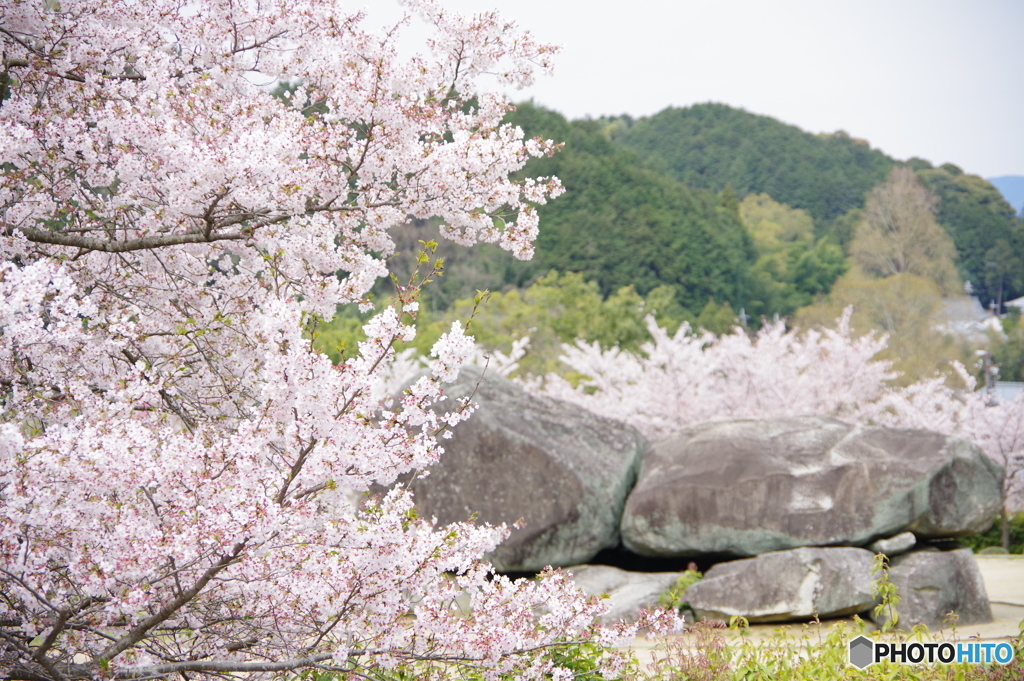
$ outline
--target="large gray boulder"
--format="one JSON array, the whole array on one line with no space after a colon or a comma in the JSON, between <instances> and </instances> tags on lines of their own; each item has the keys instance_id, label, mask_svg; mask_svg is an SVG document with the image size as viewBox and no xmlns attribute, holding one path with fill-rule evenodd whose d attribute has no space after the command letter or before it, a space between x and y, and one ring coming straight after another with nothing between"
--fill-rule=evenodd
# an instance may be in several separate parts
<instances>
[{"instance_id":1,"label":"large gray boulder","mask_svg":"<svg viewBox=\"0 0 1024 681\"><path fill-rule=\"evenodd\" d=\"M476 367L462 368L457 383L444 388L449 400L442 407L471 394L479 407L470 418L454 427L452 439L442 441L445 452L426 477L415 476L411 484L417 509L423 517L435 517L440 525L469 520L474 514L479 522L511 525L521 518L527 524L521 529L512 529L510 537L488 557L500 571L536 571L548 566L568 566L586 562L603 549L619 545L619 520L627 494L634 483L646 442L637 430L622 423L596 415L562 401L530 395L516 384Z\"/></svg>"},{"instance_id":2,"label":"large gray boulder","mask_svg":"<svg viewBox=\"0 0 1024 681\"><path fill-rule=\"evenodd\" d=\"M720 563L708 570L703 579L687 588L686 597L697 618L728 621L731 616L743 616L751 622L770 622L850 615L868 610L874 605L871 569L874 556L868 550L852 547L803 548L765 553L757 557Z\"/></svg>"},{"instance_id":3,"label":"large gray boulder","mask_svg":"<svg viewBox=\"0 0 1024 681\"><path fill-rule=\"evenodd\" d=\"M925 550L907 553L890 561L889 580L896 586L900 600L896 608L899 629L910 630L914 625L923 624L930 629L942 628L949 612L956 613L958 626L993 622L989 600L980 571L971 549L962 548L950 551ZM868 615L881 626L888 618L888 612L883 612L878 616Z\"/></svg>"},{"instance_id":4,"label":"large gray boulder","mask_svg":"<svg viewBox=\"0 0 1024 681\"><path fill-rule=\"evenodd\" d=\"M688 428L652 446L645 456L640 477L627 502L622 521L622 538L627 549L645 556L751 555L803 546L848 545L859 546L909 530L921 539L970 535L988 529L1001 506L1003 470L972 443L931 432L850 425L830 418L805 417L711 422Z\"/></svg>"},{"instance_id":5,"label":"large gray boulder","mask_svg":"<svg viewBox=\"0 0 1024 681\"><path fill-rule=\"evenodd\" d=\"M641 610L652 610L665 607L660 602L661 596L672 587L683 573L679 572L662 572L652 573L628 571L606 565L581 565L569 567L565 570L572 575L577 586L589 596L606 596L609 610L597 619L600 624L605 625L622 621L635 622Z\"/></svg>"}]
</instances>

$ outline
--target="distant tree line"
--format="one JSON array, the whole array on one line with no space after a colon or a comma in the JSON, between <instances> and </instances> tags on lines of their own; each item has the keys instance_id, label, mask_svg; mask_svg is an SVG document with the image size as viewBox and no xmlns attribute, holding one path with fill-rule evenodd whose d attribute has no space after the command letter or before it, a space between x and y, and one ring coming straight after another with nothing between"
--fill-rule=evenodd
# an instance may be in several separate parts
<instances>
[{"instance_id":1,"label":"distant tree line","mask_svg":"<svg viewBox=\"0 0 1024 681\"><path fill-rule=\"evenodd\" d=\"M421 308L419 345L427 349L445 323L470 313L477 290L493 293L479 310L474 333L487 345L507 350L515 339L530 335L532 348L520 366L527 373L557 370L561 343L580 339L633 350L651 338L642 319L649 313L672 331L684 322L722 334L741 322L756 330L764 319L791 318L799 325L828 324L847 305L855 305L854 327L881 330L891 336L887 351L907 380L939 370L951 359L967 360L971 350L957 339L934 333L934 318L942 312L942 296L959 293L967 280L984 305L1024 295L1024 224L990 183L951 164L936 167L918 157L902 163L843 132L815 136L771 118L716 104L669 109L649 118L620 117L573 121L527 101L507 118L528 135L565 143L555 155L529 161L521 177L557 175L568 191L548 204L537 206L541 226L535 259L523 263L496 247L480 246L472 252L439 237L436 252L443 266ZM390 262L399 284L416 269L423 233L439 226L420 221L394 233L399 252ZM351 311L323 331L322 348L353 347L362 320ZM994 348L999 356L1017 357L1015 342ZM378 296L392 295L395 285L384 281L375 289ZM1007 359L1007 370L1016 377L1024 364Z\"/></svg>"},{"instance_id":2,"label":"distant tree line","mask_svg":"<svg viewBox=\"0 0 1024 681\"><path fill-rule=\"evenodd\" d=\"M936 167L919 157L901 163L842 131L830 134L812 134L770 118L719 104L702 104L684 108L669 108L653 116L635 120L625 117L602 119L611 136L619 144L636 152L641 159L689 186L720 192L730 187L740 196L764 193L776 201L805 211L815 220L817 237L828 236L846 248L851 242L869 191L884 182L895 165L911 167L926 187L938 197L935 219L952 239L959 255L957 266L961 279L971 281L975 294L987 305L990 300L1000 302L1024 295L1024 227L1012 207L991 183L950 163Z\"/></svg>"}]
</instances>

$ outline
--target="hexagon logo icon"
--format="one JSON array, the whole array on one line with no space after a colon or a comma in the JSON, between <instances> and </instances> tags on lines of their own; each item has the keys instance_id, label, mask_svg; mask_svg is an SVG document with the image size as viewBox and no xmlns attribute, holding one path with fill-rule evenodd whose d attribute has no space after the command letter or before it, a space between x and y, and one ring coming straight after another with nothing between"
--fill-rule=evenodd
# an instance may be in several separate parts
<instances>
[{"instance_id":1,"label":"hexagon logo icon","mask_svg":"<svg viewBox=\"0 0 1024 681\"><path fill-rule=\"evenodd\" d=\"M872 641L864 636L859 636L849 642L849 662L861 670L874 662L874 645Z\"/></svg>"}]
</instances>

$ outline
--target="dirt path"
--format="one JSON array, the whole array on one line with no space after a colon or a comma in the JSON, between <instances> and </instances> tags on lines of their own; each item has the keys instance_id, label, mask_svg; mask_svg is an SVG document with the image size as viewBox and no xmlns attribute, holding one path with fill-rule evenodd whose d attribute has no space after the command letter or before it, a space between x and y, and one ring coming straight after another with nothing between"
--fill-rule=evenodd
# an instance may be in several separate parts
<instances>
[{"instance_id":1,"label":"dirt path","mask_svg":"<svg viewBox=\"0 0 1024 681\"><path fill-rule=\"evenodd\" d=\"M963 637L976 636L987 639L1003 638L1018 635L1024 616L1024 556L978 555L977 559L991 604L995 621L989 624L977 625L962 628L959 633Z\"/></svg>"}]
</instances>

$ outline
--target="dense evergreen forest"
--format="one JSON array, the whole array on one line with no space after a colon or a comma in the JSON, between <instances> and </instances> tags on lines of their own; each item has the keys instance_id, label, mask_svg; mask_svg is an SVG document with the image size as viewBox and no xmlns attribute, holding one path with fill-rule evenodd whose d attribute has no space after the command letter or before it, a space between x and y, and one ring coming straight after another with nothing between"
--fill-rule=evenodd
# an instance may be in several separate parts
<instances>
[{"instance_id":1,"label":"dense evergreen forest","mask_svg":"<svg viewBox=\"0 0 1024 681\"><path fill-rule=\"evenodd\" d=\"M719 197L708 190L691 188L649 168L634 153L612 142L598 121L567 121L562 115L530 104L523 104L509 118L529 136L564 141L564 149L550 158L536 159L527 164L524 175L556 175L567 189L564 195L539 209L543 226L531 270L541 274L551 270L578 272L595 281L605 296L624 286L633 286L642 295L661 285L675 286L680 304L697 310L711 298L741 304L748 295L748 274L756 259L752 239L743 226L737 211L721 204Z\"/></svg>"},{"instance_id":2,"label":"dense evergreen forest","mask_svg":"<svg viewBox=\"0 0 1024 681\"><path fill-rule=\"evenodd\" d=\"M515 338L529 334L547 355L526 361L534 372L553 369L560 344L577 338L634 348L646 337L642 318L653 312L661 325L674 329L684 320L720 333L732 328L740 312L754 329L766 318L794 316L798 323L821 323L848 303L875 310L858 323L890 334L896 347L915 348L932 329L924 320L941 308L940 297L957 293L968 280L984 306L1024 295L1024 223L992 184L949 163L938 166L919 158L899 161L844 132L815 135L767 117L715 103L668 109L648 118L611 117L570 121L560 114L527 101L507 117L528 135L565 143L557 154L528 162L522 177L558 175L567 192L538 209L542 225L533 260L520 262L493 246L469 251L442 239L434 256L444 259L444 273L427 289L416 345L425 350L447 323L470 313L476 290L494 291L491 302L479 308L476 332L482 341L507 349ZM885 242L887 211L909 209L915 204L927 231L903 240L931 250L925 266L908 264L921 254L894 251ZM413 270L420 240L438 225L422 223L397 231L400 253L392 264L400 279ZM918 366L904 365L903 370L924 374L944 358L967 355L951 341ZM355 315L337 320L327 332L325 347L358 332ZM386 296L390 285L383 283L376 294Z\"/></svg>"},{"instance_id":3,"label":"dense evergreen forest","mask_svg":"<svg viewBox=\"0 0 1024 681\"><path fill-rule=\"evenodd\" d=\"M766 116L755 115L720 104L702 104L686 108L669 108L651 117L634 120L628 118L608 119L612 135L616 141L682 183L719 192L729 185L741 196L753 193L766 193L777 201L806 211L822 229L850 209L862 206L865 194L874 186L883 182L895 161L842 131L827 135L814 135Z\"/></svg>"},{"instance_id":4,"label":"dense evergreen forest","mask_svg":"<svg viewBox=\"0 0 1024 681\"><path fill-rule=\"evenodd\" d=\"M765 192L776 201L805 211L814 219L817 236L828 236L845 247L852 239L868 191L884 182L893 167L901 163L844 132L815 135L776 120L719 104L701 104L686 108L669 108L653 116L635 120L625 117L604 119L611 138L634 152L651 167L656 168L685 184L718 192L730 187L740 196ZM982 302L999 302L1023 295L1024 247L1020 224L1013 208L990 183L949 163L934 168L929 161L915 158L905 162L917 172L919 178L938 197L937 220L953 240L959 254L958 267L962 279L969 280Z\"/></svg>"}]
</instances>

